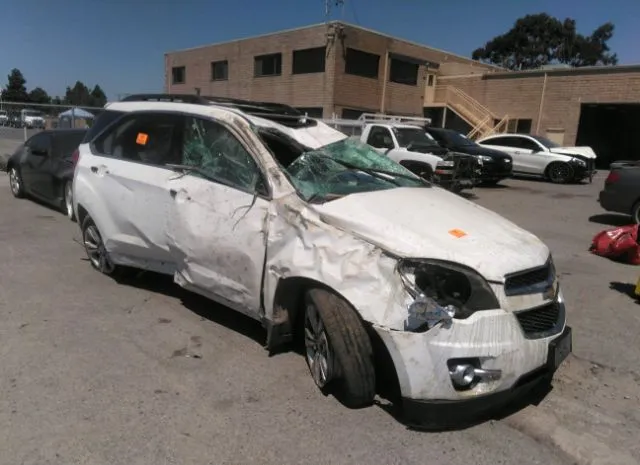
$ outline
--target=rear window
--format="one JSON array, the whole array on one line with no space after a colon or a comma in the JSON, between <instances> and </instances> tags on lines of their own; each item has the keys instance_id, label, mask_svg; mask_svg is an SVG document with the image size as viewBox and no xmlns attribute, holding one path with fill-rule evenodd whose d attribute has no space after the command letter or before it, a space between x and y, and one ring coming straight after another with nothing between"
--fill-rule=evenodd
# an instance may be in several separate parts
<instances>
[{"instance_id":1,"label":"rear window","mask_svg":"<svg viewBox=\"0 0 640 465\"><path fill-rule=\"evenodd\" d=\"M82 142L87 131L72 131L72 132L61 134L56 134L54 145L55 155L64 158L70 158L72 154Z\"/></svg>"},{"instance_id":2,"label":"rear window","mask_svg":"<svg viewBox=\"0 0 640 465\"><path fill-rule=\"evenodd\" d=\"M80 143L86 143L91 141L108 126L113 122L122 116L124 112L110 110L106 110L101 113L97 117L91 127L87 132L84 138Z\"/></svg>"}]
</instances>

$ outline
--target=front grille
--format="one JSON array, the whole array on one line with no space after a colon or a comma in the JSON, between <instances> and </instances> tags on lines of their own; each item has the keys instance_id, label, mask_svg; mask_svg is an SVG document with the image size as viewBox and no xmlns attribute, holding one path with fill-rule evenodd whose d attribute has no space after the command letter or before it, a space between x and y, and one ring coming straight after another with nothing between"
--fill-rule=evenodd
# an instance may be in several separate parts
<instances>
[{"instance_id":1,"label":"front grille","mask_svg":"<svg viewBox=\"0 0 640 465\"><path fill-rule=\"evenodd\" d=\"M540 287L548 286L549 281L551 281L553 277L553 268L550 262L545 265L545 266L513 275L506 278L504 287L506 296L520 294L533 293L537 291L530 288L534 287L542 286ZM540 289L538 292L543 292Z\"/></svg>"},{"instance_id":2,"label":"front grille","mask_svg":"<svg viewBox=\"0 0 640 465\"><path fill-rule=\"evenodd\" d=\"M562 327L562 313L561 306L557 301L553 303L540 307L515 313L517 319L527 339L535 339L544 337L548 337L560 331Z\"/></svg>"}]
</instances>

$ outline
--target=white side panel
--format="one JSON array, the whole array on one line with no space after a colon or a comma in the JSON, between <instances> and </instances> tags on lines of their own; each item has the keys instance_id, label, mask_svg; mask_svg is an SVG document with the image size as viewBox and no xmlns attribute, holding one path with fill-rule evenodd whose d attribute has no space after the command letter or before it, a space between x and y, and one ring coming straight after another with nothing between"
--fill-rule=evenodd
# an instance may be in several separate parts
<instances>
[{"instance_id":1,"label":"white side panel","mask_svg":"<svg viewBox=\"0 0 640 465\"><path fill-rule=\"evenodd\" d=\"M179 285L218 300L220 296L224 302L255 318L259 317L262 280L266 245L266 221L269 203L264 199L239 190L193 176L185 175L171 180L166 184L167 196L174 192L167 220L166 237L172 257L176 265L175 280Z\"/></svg>"}]
</instances>

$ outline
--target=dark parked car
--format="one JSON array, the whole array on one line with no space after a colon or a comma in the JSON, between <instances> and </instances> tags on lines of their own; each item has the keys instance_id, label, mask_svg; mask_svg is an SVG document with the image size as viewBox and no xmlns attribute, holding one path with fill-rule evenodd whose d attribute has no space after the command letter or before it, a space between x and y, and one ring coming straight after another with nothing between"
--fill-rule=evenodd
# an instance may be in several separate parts
<instances>
[{"instance_id":1,"label":"dark parked car","mask_svg":"<svg viewBox=\"0 0 640 465\"><path fill-rule=\"evenodd\" d=\"M502 180L512 176L512 157L508 154L497 150L486 148L463 136L454 130L441 128L426 127L426 132L430 135L442 146L452 151L476 156L482 163L481 173L479 179L483 184L496 184Z\"/></svg>"},{"instance_id":2,"label":"dark parked car","mask_svg":"<svg viewBox=\"0 0 640 465\"><path fill-rule=\"evenodd\" d=\"M640 161L619 161L610 164L610 172L604 183L604 188L599 194L599 202L602 208L610 212L629 214L635 223L640 223Z\"/></svg>"},{"instance_id":3,"label":"dark parked car","mask_svg":"<svg viewBox=\"0 0 640 465\"><path fill-rule=\"evenodd\" d=\"M60 129L42 131L28 139L9 159L7 163L7 171L9 175L12 194L18 198L31 196L61 209L73 221L74 215L72 197L72 185L75 161L73 155L84 137L87 129Z\"/></svg>"}]
</instances>

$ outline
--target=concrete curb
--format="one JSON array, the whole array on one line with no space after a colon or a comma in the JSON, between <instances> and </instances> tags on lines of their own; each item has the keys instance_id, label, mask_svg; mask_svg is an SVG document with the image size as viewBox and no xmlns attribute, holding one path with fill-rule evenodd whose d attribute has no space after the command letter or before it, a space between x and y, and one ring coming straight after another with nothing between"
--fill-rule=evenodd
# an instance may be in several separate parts
<instances>
[{"instance_id":1,"label":"concrete curb","mask_svg":"<svg viewBox=\"0 0 640 465\"><path fill-rule=\"evenodd\" d=\"M593 435L586 433L575 433L560 425L556 417L537 410L533 406L512 415L506 419L506 424L541 443L558 449L577 465L640 465L637 460L621 451L612 449Z\"/></svg>"}]
</instances>

